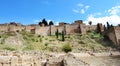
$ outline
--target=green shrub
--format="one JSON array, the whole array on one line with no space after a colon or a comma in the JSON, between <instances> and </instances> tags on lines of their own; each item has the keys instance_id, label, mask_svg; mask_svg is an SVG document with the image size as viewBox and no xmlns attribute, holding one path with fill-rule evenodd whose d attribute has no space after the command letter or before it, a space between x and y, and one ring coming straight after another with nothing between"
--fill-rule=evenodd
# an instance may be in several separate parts
<instances>
[{"instance_id":1,"label":"green shrub","mask_svg":"<svg viewBox=\"0 0 120 66\"><path fill-rule=\"evenodd\" d=\"M102 39L104 38L101 34L91 30L88 30L87 32L89 36L93 39L103 40Z\"/></svg>"},{"instance_id":2,"label":"green shrub","mask_svg":"<svg viewBox=\"0 0 120 66\"><path fill-rule=\"evenodd\" d=\"M94 32L92 30L88 30L87 33L89 33Z\"/></svg>"},{"instance_id":3,"label":"green shrub","mask_svg":"<svg viewBox=\"0 0 120 66\"><path fill-rule=\"evenodd\" d=\"M41 35L38 35L38 37L41 37Z\"/></svg>"},{"instance_id":4,"label":"green shrub","mask_svg":"<svg viewBox=\"0 0 120 66\"><path fill-rule=\"evenodd\" d=\"M45 38L45 40L48 40L48 38Z\"/></svg>"},{"instance_id":5,"label":"green shrub","mask_svg":"<svg viewBox=\"0 0 120 66\"><path fill-rule=\"evenodd\" d=\"M21 31L17 30L15 31L19 33Z\"/></svg>"},{"instance_id":6,"label":"green shrub","mask_svg":"<svg viewBox=\"0 0 120 66\"><path fill-rule=\"evenodd\" d=\"M64 46L63 44L62 50L67 53L71 51L72 51L72 46L71 48L70 44L65 44Z\"/></svg>"},{"instance_id":7,"label":"green shrub","mask_svg":"<svg viewBox=\"0 0 120 66\"><path fill-rule=\"evenodd\" d=\"M13 51L17 49L10 47L4 47L6 48L2 48L6 50Z\"/></svg>"},{"instance_id":8,"label":"green shrub","mask_svg":"<svg viewBox=\"0 0 120 66\"><path fill-rule=\"evenodd\" d=\"M34 35L32 34L27 34L29 38L30 37L34 37Z\"/></svg>"},{"instance_id":9,"label":"green shrub","mask_svg":"<svg viewBox=\"0 0 120 66\"><path fill-rule=\"evenodd\" d=\"M29 45L24 48L22 49L25 50L34 50L34 47L31 45Z\"/></svg>"},{"instance_id":10,"label":"green shrub","mask_svg":"<svg viewBox=\"0 0 120 66\"><path fill-rule=\"evenodd\" d=\"M23 36L24 41L25 40L28 40L28 37L27 36Z\"/></svg>"},{"instance_id":11,"label":"green shrub","mask_svg":"<svg viewBox=\"0 0 120 66\"><path fill-rule=\"evenodd\" d=\"M40 42L42 42L42 38L40 38Z\"/></svg>"},{"instance_id":12,"label":"green shrub","mask_svg":"<svg viewBox=\"0 0 120 66\"><path fill-rule=\"evenodd\" d=\"M38 42L38 40L35 41Z\"/></svg>"},{"instance_id":13,"label":"green shrub","mask_svg":"<svg viewBox=\"0 0 120 66\"><path fill-rule=\"evenodd\" d=\"M45 43L45 46L48 46L48 43Z\"/></svg>"},{"instance_id":14,"label":"green shrub","mask_svg":"<svg viewBox=\"0 0 120 66\"><path fill-rule=\"evenodd\" d=\"M12 31L13 32L7 32L6 35L9 36L16 36L16 33Z\"/></svg>"},{"instance_id":15,"label":"green shrub","mask_svg":"<svg viewBox=\"0 0 120 66\"><path fill-rule=\"evenodd\" d=\"M35 39L34 38L30 39L34 42L35 42Z\"/></svg>"}]
</instances>

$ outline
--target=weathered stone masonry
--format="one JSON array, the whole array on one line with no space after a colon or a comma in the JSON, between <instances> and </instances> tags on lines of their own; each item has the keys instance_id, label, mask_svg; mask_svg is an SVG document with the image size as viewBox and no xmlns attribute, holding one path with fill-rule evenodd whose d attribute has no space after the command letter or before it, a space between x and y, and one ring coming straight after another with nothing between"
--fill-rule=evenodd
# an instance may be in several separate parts
<instances>
[{"instance_id":1,"label":"weathered stone masonry","mask_svg":"<svg viewBox=\"0 0 120 66\"><path fill-rule=\"evenodd\" d=\"M97 25L88 25L84 24L82 20L77 20L75 21L73 22L75 23L69 24L62 22L60 22L59 25L55 26L56 25L46 26L43 24L41 26L36 24L34 24L23 26L22 24L13 22L9 24L0 24L0 31L8 32L13 31L22 31L22 30L33 33L34 34L46 36L52 34L50 35L55 35L56 30L58 29L59 33L62 33L63 30L65 33L66 34L78 34L76 33L83 34L87 34L85 33L89 30L93 30L95 31L99 30L97 29L99 25L100 31L101 32L105 35L109 37L109 38L115 45L116 46L120 46L120 26L114 26L108 29L104 30L102 23L98 23Z\"/></svg>"}]
</instances>

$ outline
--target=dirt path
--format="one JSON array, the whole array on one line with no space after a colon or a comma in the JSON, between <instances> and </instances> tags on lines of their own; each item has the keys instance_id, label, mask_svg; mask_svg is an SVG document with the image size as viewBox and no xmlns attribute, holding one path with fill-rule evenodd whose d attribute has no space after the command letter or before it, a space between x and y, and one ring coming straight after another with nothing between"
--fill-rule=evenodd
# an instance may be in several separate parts
<instances>
[{"instance_id":1,"label":"dirt path","mask_svg":"<svg viewBox=\"0 0 120 66\"><path fill-rule=\"evenodd\" d=\"M114 57L81 57L80 59L85 62L89 64L91 65L89 66L120 66L120 56L116 56Z\"/></svg>"}]
</instances>

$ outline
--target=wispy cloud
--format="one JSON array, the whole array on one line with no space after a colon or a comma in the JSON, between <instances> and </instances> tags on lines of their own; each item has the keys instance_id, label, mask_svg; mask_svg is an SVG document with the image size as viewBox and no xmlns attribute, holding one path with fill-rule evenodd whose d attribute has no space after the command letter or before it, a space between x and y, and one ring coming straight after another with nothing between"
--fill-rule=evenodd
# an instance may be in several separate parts
<instances>
[{"instance_id":1,"label":"wispy cloud","mask_svg":"<svg viewBox=\"0 0 120 66\"><path fill-rule=\"evenodd\" d=\"M86 11L90 6L88 5L86 5L85 7Z\"/></svg>"},{"instance_id":2,"label":"wispy cloud","mask_svg":"<svg viewBox=\"0 0 120 66\"><path fill-rule=\"evenodd\" d=\"M85 12L85 10L83 9L81 9L81 14L84 14Z\"/></svg>"},{"instance_id":3,"label":"wispy cloud","mask_svg":"<svg viewBox=\"0 0 120 66\"><path fill-rule=\"evenodd\" d=\"M81 3L77 4L77 6L81 7L85 6Z\"/></svg>"},{"instance_id":4,"label":"wispy cloud","mask_svg":"<svg viewBox=\"0 0 120 66\"><path fill-rule=\"evenodd\" d=\"M61 21L57 21L56 20L55 25L59 25L59 22Z\"/></svg>"},{"instance_id":5,"label":"wispy cloud","mask_svg":"<svg viewBox=\"0 0 120 66\"><path fill-rule=\"evenodd\" d=\"M73 9L73 12L78 13L79 13L79 10L75 9Z\"/></svg>"},{"instance_id":6,"label":"wispy cloud","mask_svg":"<svg viewBox=\"0 0 120 66\"><path fill-rule=\"evenodd\" d=\"M120 13L120 5L118 6L112 7L112 8L107 11L112 15L115 15L119 13Z\"/></svg>"},{"instance_id":7,"label":"wispy cloud","mask_svg":"<svg viewBox=\"0 0 120 66\"><path fill-rule=\"evenodd\" d=\"M41 20L36 19L36 20L33 21L33 22L38 24Z\"/></svg>"},{"instance_id":8,"label":"wispy cloud","mask_svg":"<svg viewBox=\"0 0 120 66\"><path fill-rule=\"evenodd\" d=\"M79 3L79 5L78 3L76 7L78 8L71 10L75 13L85 14L85 12L91 7L89 5L85 5L81 3Z\"/></svg>"}]
</instances>

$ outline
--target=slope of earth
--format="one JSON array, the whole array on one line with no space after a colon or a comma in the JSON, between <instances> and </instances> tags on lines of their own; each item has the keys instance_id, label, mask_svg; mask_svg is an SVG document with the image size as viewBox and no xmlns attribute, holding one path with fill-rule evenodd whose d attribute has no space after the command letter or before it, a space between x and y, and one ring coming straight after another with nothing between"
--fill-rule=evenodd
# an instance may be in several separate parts
<instances>
[{"instance_id":1,"label":"slope of earth","mask_svg":"<svg viewBox=\"0 0 120 66\"><path fill-rule=\"evenodd\" d=\"M105 41L104 42L104 37L98 33L97 33L93 31L89 31L87 34L83 35L79 34L69 35L65 35L65 41L62 41L62 36L60 33L58 38L57 39L55 35L49 36L44 36L32 34L28 32L23 31L21 32L11 32L7 33L3 32L0 33L0 49L3 50L20 50L24 51L35 50L45 51L52 52L63 52L63 47L65 44L69 44L72 51L73 52L82 52L91 51L98 52L109 51L111 47L111 42Z\"/></svg>"}]
</instances>

